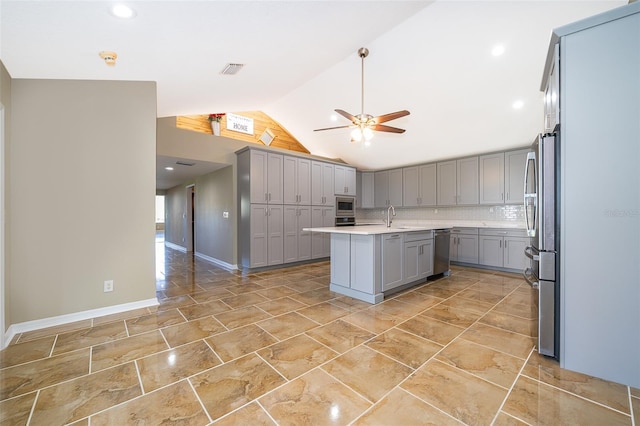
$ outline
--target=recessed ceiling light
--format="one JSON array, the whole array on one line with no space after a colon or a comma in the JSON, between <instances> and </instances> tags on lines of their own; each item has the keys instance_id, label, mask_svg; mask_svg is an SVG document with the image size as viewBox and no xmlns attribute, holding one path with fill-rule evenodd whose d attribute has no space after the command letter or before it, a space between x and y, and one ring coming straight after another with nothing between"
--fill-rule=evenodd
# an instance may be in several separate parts
<instances>
[{"instance_id":1,"label":"recessed ceiling light","mask_svg":"<svg viewBox=\"0 0 640 426\"><path fill-rule=\"evenodd\" d=\"M114 6L113 6L111 10L111 13L118 18L127 19L134 18L135 14L134 10L127 6L123 4L118 4Z\"/></svg>"},{"instance_id":2,"label":"recessed ceiling light","mask_svg":"<svg viewBox=\"0 0 640 426\"><path fill-rule=\"evenodd\" d=\"M524 102L521 100L516 100L512 105L513 108L516 109L520 109L524 106Z\"/></svg>"},{"instance_id":3,"label":"recessed ceiling light","mask_svg":"<svg viewBox=\"0 0 640 426\"><path fill-rule=\"evenodd\" d=\"M505 51L505 49L503 45L497 45L495 46L494 46L491 52L493 56L498 56L502 55Z\"/></svg>"},{"instance_id":4,"label":"recessed ceiling light","mask_svg":"<svg viewBox=\"0 0 640 426\"><path fill-rule=\"evenodd\" d=\"M334 122L337 121L337 115L335 114L333 114L330 116L330 120Z\"/></svg>"},{"instance_id":5,"label":"recessed ceiling light","mask_svg":"<svg viewBox=\"0 0 640 426\"><path fill-rule=\"evenodd\" d=\"M165 167L165 170L169 171L173 171L174 169L173 167L167 166L169 167Z\"/></svg>"}]
</instances>

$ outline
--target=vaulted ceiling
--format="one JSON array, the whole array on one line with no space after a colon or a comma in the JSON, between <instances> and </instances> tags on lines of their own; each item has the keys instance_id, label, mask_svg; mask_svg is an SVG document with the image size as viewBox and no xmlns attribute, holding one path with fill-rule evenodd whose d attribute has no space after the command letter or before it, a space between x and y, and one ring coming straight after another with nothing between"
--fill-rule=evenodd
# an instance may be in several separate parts
<instances>
[{"instance_id":1,"label":"vaulted ceiling","mask_svg":"<svg viewBox=\"0 0 640 426\"><path fill-rule=\"evenodd\" d=\"M94 1L0 1L0 57L13 78L131 80L157 81L159 117L262 109L289 130L313 154L342 159L363 169L377 169L524 146L531 142L542 125L542 97L539 87L551 29L627 3L619 0L593 1L479 1L303 1L128 1L136 16L128 20L117 19L109 11L114 2ZM371 51L365 62L365 112L376 115L408 108L412 115L387 123L408 130L402 135L376 133L370 146L350 142L349 129L313 132L317 128L349 124L342 116L332 121L336 107L357 115L360 111L360 59L356 52L363 45ZM108 49L118 53L117 65L109 68L97 54ZM219 74L227 63L246 64L236 76ZM505 48L501 56L492 56L492 49L499 44ZM512 107L519 100L521 108Z\"/></svg>"}]
</instances>

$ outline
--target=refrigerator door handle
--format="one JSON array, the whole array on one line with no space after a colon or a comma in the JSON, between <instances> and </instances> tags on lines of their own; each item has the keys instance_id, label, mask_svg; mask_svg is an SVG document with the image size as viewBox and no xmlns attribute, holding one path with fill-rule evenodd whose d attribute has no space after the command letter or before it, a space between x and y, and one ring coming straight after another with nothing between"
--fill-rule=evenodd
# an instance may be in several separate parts
<instances>
[{"instance_id":1,"label":"refrigerator door handle","mask_svg":"<svg viewBox=\"0 0 640 426\"><path fill-rule=\"evenodd\" d=\"M531 268L526 268L523 272L523 276L526 282L533 288L538 288L539 284L540 283L536 280L532 280L528 277L532 277L535 278L534 274L532 272Z\"/></svg>"},{"instance_id":2,"label":"refrigerator door handle","mask_svg":"<svg viewBox=\"0 0 640 426\"><path fill-rule=\"evenodd\" d=\"M525 221L527 229L527 235L535 238L536 230L537 202L538 183L536 165L536 153L532 151L527 153L527 157L525 165L524 188L524 209ZM533 180L533 192L528 191L530 185L529 178L530 176ZM529 206L533 206L532 213L532 217L529 216ZM530 167L533 167L533 173L530 175Z\"/></svg>"},{"instance_id":3,"label":"refrigerator door handle","mask_svg":"<svg viewBox=\"0 0 640 426\"><path fill-rule=\"evenodd\" d=\"M525 248L524 253L528 258L533 260L535 261L539 261L539 254L534 254L533 250L534 251L535 249L531 246L529 246Z\"/></svg>"}]
</instances>

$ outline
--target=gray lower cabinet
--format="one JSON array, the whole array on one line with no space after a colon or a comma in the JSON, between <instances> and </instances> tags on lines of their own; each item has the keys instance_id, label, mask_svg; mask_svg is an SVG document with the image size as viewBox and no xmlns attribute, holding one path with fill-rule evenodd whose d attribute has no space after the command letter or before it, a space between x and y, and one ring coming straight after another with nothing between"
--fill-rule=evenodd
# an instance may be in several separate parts
<instances>
[{"instance_id":1,"label":"gray lower cabinet","mask_svg":"<svg viewBox=\"0 0 640 426\"><path fill-rule=\"evenodd\" d=\"M283 223L284 231L284 263L287 263L311 259L311 232L304 231L301 229L311 227L311 206L296 206L284 205L284 219Z\"/></svg>"},{"instance_id":2,"label":"gray lower cabinet","mask_svg":"<svg viewBox=\"0 0 640 426\"><path fill-rule=\"evenodd\" d=\"M478 252L478 228L454 228L451 230L450 243L450 261L473 264L478 264L479 257Z\"/></svg>"},{"instance_id":3,"label":"gray lower cabinet","mask_svg":"<svg viewBox=\"0 0 640 426\"><path fill-rule=\"evenodd\" d=\"M382 236L382 291L386 291L404 284L404 263L403 236L399 232L398 234L387 234Z\"/></svg>"},{"instance_id":4,"label":"gray lower cabinet","mask_svg":"<svg viewBox=\"0 0 640 426\"><path fill-rule=\"evenodd\" d=\"M333 254L331 261L331 283L347 288L350 288L351 270L351 236L348 234L326 234L331 236L331 251Z\"/></svg>"},{"instance_id":5,"label":"gray lower cabinet","mask_svg":"<svg viewBox=\"0 0 640 426\"><path fill-rule=\"evenodd\" d=\"M283 262L284 235L283 224L283 205L251 204L250 232L250 263L249 267L254 268L282 264Z\"/></svg>"},{"instance_id":6,"label":"gray lower cabinet","mask_svg":"<svg viewBox=\"0 0 640 426\"><path fill-rule=\"evenodd\" d=\"M434 252L434 242L432 233L415 233L415 236L408 233L405 234L404 249L404 281L407 283L424 279L433 274Z\"/></svg>"},{"instance_id":7,"label":"gray lower cabinet","mask_svg":"<svg viewBox=\"0 0 640 426\"><path fill-rule=\"evenodd\" d=\"M524 270L527 265L527 259L524 254L524 250L530 240L526 237L526 231L522 230L488 229L479 229L479 264L488 266L518 270Z\"/></svg>"},{"instance_id":8,"label":"gray lower cabinet","mask_svg":"<svg viewBox=\"0 0 640 426\"><path fill-rule=\"evenodd\" d=\"M331 253L331 234L315 232L311 234L311 258L315 259L319 258L330 257ZM335 225L335 215L333 207L311 206L311 227L331 227Z\"/></svg>"}]
</instances>

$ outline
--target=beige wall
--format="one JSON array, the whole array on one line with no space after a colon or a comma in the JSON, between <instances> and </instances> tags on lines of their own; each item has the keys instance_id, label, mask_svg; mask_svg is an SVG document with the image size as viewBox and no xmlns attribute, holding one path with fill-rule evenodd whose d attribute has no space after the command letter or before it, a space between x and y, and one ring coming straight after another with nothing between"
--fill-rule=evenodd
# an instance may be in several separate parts
<instances>
[{"instance_id":1,"label":"beige wall","mask_svg":"<svg viewBox=\"0 0 640 426\"><path fill-rule=\"evenodd\" d=\"M232 219L235 215L235 203L233 195L233 184L234 176L233 167L229 166L196 179L195 192L195 250L197 254L201 254L231 264L236 264L233 240L234 236L234 224ZM229 212L229 218L223 218L223 212Z\"/></svg>"},{"instance_id":2,"label":"beige wall","mask_svg":"<svg viewBox=\"0 0 640 426\"><path fill-rule=\"evenodd\" d=\"M4 138L5 146L9 143L11 136L11 78L3 64L0 60L0 102L4 109L4 134L0 136ZM4 288L6 280L6 263L4 257L6 250L4 245L6 237L9 228L4 228L0 234L1 241L3 245L2 256L2 261L0 264L0 304L2 304L2 308L0 312L3 316L0 320L1 325L0 331L3 335L10 324L9 320L11 307L9 303L7 303L6 292ZM2 178L4 185L6 185L9 164L6 161L6 151L1 157L3 161L2 173L5 175ZM0 208L6 208L3 204ZM4 210L1 216L4 218ZM0 220L0 227L2 223Z\"/></svg>"},{"instance_id":3,"label":"beige wall","mask_svg":"<svg viewBox=\"0 0 640 426\"><path fill-rule=\"evenodd\" d=\"M7 226L11 231L6 240L7 279L6 284L8 304L11 308L7 325L148 299L155 297L154 236L156 117L156 85L150 82L39 80L13 79L12 84L12 135L8 142L7 212ZM114 279L114 292L103 294L103 280Z\"/></svg>"}]
</instances>

